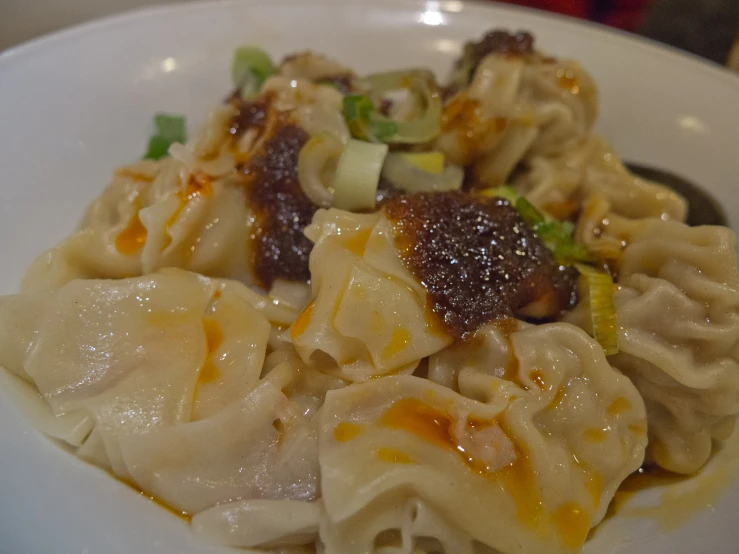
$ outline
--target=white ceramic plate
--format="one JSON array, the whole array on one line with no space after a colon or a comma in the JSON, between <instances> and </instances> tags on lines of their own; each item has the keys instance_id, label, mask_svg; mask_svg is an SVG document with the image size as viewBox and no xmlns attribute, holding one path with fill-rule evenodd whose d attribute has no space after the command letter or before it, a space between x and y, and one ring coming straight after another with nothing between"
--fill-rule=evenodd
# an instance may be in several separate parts
<instances>
[{"instance_id":1,"label":"white ceramic plate","mask_svg":"<svg viewBox=\"0 0 739 554\"><path fill-rule=\"evenodd\" d=\"M533 30L543 51L579 60L593 74L602 94L599 129L627 159L673 170L705 186L722 200L734 227L739 229L739 197L733 190L739 175L739 79L718 68L615 32L536 12L458 1L411 2L265 0L258 2L211 2L151 9L86 25L30 43L0 55L0 294L13 292L31 259L72 231L86 204L102 189L114 167L139 157L144 149L152 116L157 110L186 114L191 130L199 123L207 108L222 99L229 86L228 68L234 46L246 43L260 44L276 57L307 47L328 53L361 72L421 65L446 73L464 41L492 27ZM80 462L35 432L17 413L6 393L0 392L0 552L4 554L231 553L196 542L185 524L100 471ZM585 548L588 553L727 554L739 551L739 486L731 480L730 452L724 451L699 481L665 493L669 504L689 521L667 532L659 516L629 516L627 510L606 522ZM657 502L663 492L651 491L631 500L636 504Z\"/></svg>"}]
</instances>

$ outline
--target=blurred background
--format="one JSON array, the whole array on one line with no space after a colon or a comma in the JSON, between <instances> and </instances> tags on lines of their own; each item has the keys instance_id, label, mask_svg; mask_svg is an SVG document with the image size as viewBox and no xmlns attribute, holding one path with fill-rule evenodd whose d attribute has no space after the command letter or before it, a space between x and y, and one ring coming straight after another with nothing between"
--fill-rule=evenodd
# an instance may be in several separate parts
<instances>
[{"instance_id":1,"label":"blurred background","mask_svg":"<svg viewBox=\"0 0 739 554\"><path fill-rule=\"evenodd\" d=\"M739 71L739 0L503 0L504 3L528 6L590 20L655 39L693 53ZM49 32L87 20L148 5L167 3L175 0L0 0L0 50Z\"/></svg>"}]
</instances>

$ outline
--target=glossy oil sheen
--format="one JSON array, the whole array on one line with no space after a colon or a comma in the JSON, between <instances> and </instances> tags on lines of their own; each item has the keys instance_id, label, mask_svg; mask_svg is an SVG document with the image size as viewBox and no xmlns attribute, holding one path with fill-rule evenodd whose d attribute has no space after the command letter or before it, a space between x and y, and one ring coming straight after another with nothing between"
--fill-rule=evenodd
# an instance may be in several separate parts
<instances>
[{"instance_id":1,"label":"glossy oil sheen","mask_svg":"<svg viewBox=\"0 0 739 554\"><path fill-rule=\"evenodd\" d=\"M598 127L626 160L668 170L704 187L722 203L733 228L739 229L739 196L735 192L739 163L735 145L739 144L739 79L722 70L647 43L565 19L485 2L386 0L246 1L213 1L151 9L88 25L0 54L0 185L3 200L0 204L0 293L15 292L25 269L37 255L74 229L86 206L105 185L116 167L137 159L144 153L154 112L163 111L187 115L190 133L203 121L208 108L222 101L230 86L229 66L233 47L246 43L261 45L278 59L289 52L310 48L330 54L361 72L423 65L445 75L463 42L495 26L532 30L540 48L555 55L577 58L593 75L602 94ZM77 460L37 433L18 415L6 393L0 392L0 552L35 554L70 552L93 554L223 554L235 551L198 542L184 523L101 471ZM739 487L728 479L709 503L676 528L664 531L653 516L633 518L621 514L607 520L585 547L587 554L735 554L739 538ZM652 489L635 493L630 502L660 504L660 494Z\"/></svg>"}]
</instances>

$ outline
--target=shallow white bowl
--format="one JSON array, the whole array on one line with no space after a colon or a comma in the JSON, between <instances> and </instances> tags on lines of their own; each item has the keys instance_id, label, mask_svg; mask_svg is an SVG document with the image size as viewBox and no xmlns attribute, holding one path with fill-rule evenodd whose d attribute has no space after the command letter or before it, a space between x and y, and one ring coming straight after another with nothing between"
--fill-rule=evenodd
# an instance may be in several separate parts
<instances>
[{"instance_id":1,"label":"shallow white bowl","mask_svg":"<svg viewBox=\"0 0 739 554\"><path fill-rule=\"evenodd\" d=\"M540 49L558 56L576 58L592 73L601 90L601 116L597 127L627 159L672 170L706 187L722 201L734 228L739 228L739 198L734 185L739 176L739 78L693 58L602 28L531 11L454 0L421 2L405 1L276 0L187 4L150 9L85 25L0 53L0 252L2 259L0 293L13 293L25 268L37 254L72 231L86 204L102 189L114 167L138 158L144 150L154 112L186 113L191 131L200 123L207 108L221 100L229 88L229 63L235 45L260 44L277 58L292 51L309 48L328 53L361 72L423 65L445 74L464 41L495 27L532 30ZM98 470L80 462L38 434L18 415L6 393L0 392L0 554L212 553L232 551L199 544L182 522ZM587 545L586 552L644 554L738 553L739 549L739 492L729 460L732 446L715 459L697 493L683 495L682 504L709 505L704 509L688 510L689 521L667 532L654 517L635 518L623 514L607 521ZM652 490L633 502L657 501L661 493Z\"/></svg>"}]
</instances>

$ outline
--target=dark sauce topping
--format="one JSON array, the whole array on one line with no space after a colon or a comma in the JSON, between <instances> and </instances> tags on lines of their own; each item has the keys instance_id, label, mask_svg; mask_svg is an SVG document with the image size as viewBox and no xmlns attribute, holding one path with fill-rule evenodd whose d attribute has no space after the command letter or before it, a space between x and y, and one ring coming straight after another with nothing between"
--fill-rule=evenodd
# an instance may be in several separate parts
<instances>
[{"instance_id":1,"label":"dark sauce topping","mask_svg":"<svg viewBox=\"0 0 739 554\"><path fill-rule=\"evenodd\" d=\"M486 323L511 317L543 319L552 319L575 302L576 272L557 264L548 250L531 229L526 226L515 209L504 199L481 200L461 192L449 192L398 196L385 203L383 209L394 226L396 244L406 267L422 284L428 293L431 309L452 336L465 339Z\"/></svg>"},{"instance_id":2,"label":"dark sauce topping","mask_svg":"<svg viewBox=\"0 0 739 554\"><path fill-rule=\"evenodd\" d=\"M473 42L469 43L472 48L472 54L480 60L487 55L491 53L514 55L524 55L533 53L534 39L533 35L527 32L521 31L513 34L505 30L497 29L489 32L478 42Z\"/></svg>"},{"instance_id":3,"label":"dark sauce topping","mask_svg":"<svg viewBox=\"0 0 739 554\"><path fill-rule=\"evenodd\" d=\"M385 178L381 177L378 183L378 187L376 193L376 206L379 208L391 199L404 194L401 190L397 188L389 181Z\"/></svg>"},{"instance_id":4,"label":"dark sauce topping","mask_svg":"<svg viewBox=\"0 0 739 554\"><path fill-rule=\"evenodd\" d=\"M232 136L239 138L248 129L257 129L261 134L268 122L268 112L271 101L271 97L263 97L253 101L245 101L240 98L238 90L226 102L233 105L236 111L233 117L229 129Z\"/></svg>"},{"instance_id":5,"label":"dark sauce topping","mask_svg":"<svg viewBox=\"0 0 739 554\"><path fill-rule=\"evenodd\" d=\"M352 94L356 89L354 85L354 76L349 73L346 74L334 75L322 77L317 81L320 83L330 83L342 94L346 96Z\"/></svg>"},{"instance_id":6,"label":"dark sauce topping","mask_svg":"<svg viewBox=\"0 0 739 554\"><path fill-rule=\"evenodd\" d=\"M240 169L247 178L247 201L255 215L253 241L253 271L258 284L268 289L276 279L306 281L310 279L308 259L313 244L303 235L304 228L309 224L317 208L302 191L297 174L297 163L300 150L310 137L303 129L291 123L287 114L271 115L278 119L270 125L270 131L260 148ZM267 118L266 107L261 107L261 101L244 105L244 109L233 119L231 127L233 134L243 133L245 129L264 126Z\"/></svg>"},{"instance_id":7,"label":"dark sauce topping","mask_svg":"<svg viewBox=\"0 0 739 554\"><path fill-rule=\"evenodd\" d=\"M534 53L534 37L530 33L521 31L513 34L505 30L496 29L489 32L478 42L469 42L465 44L463 56L455 64L455 69L459 70L464 69L467 73L467 83L471 80L474 73L483 58L492 53L513 56L522 56Z\"/></svg>"}]
</instances>

